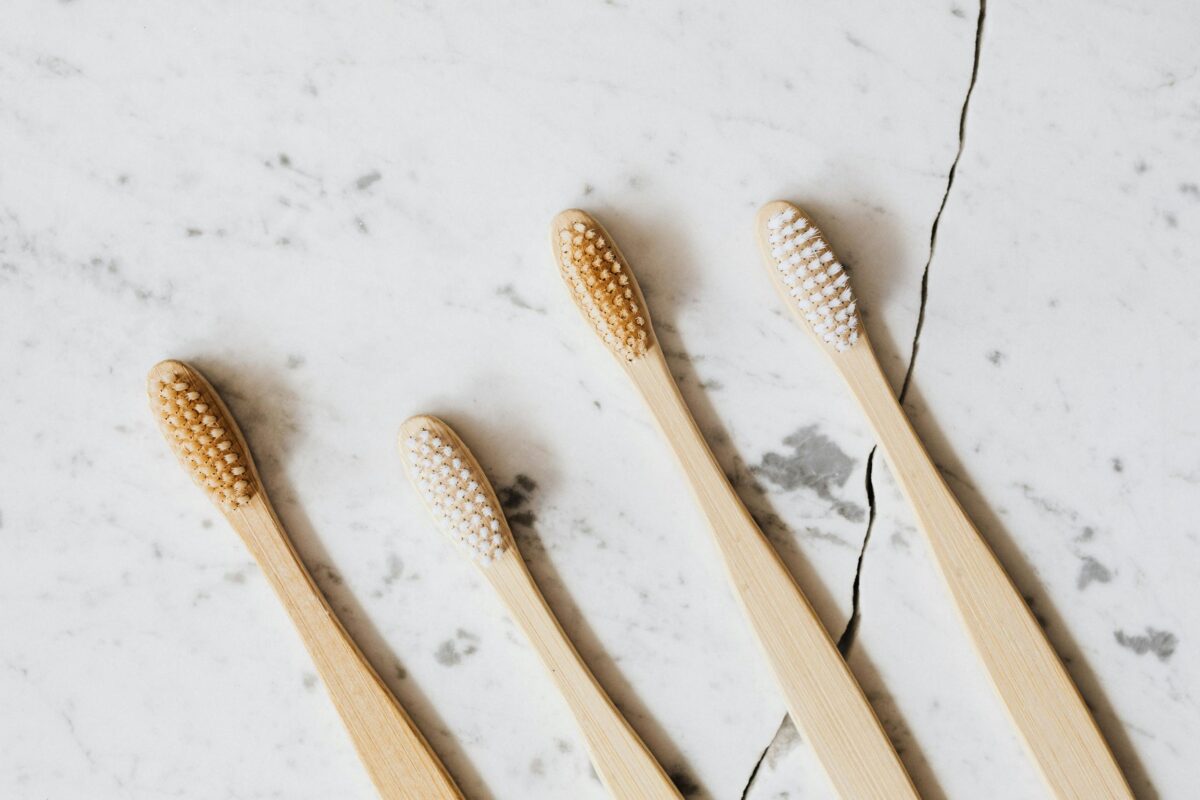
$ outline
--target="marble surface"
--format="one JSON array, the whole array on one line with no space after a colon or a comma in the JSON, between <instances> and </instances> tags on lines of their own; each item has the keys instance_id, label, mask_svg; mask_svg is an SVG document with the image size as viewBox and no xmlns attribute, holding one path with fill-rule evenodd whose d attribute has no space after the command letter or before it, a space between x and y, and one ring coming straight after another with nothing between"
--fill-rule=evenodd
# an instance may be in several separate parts
<instances>
[{"instance_id":1,"label":"marble surface","mask_svg":"<svg viewBox=\"0 0 1200 800\"><path fill-rule=\"evenodd\" d=\"M1141 798L1188 798L1200 782L1196 580L1200 538L1192 507L1200 477L1196 252L1200 225L1200 60L1192 44L1200 13L1191 3L1038 3L972 4L643 4L227 3L9 2L0 13L0 400L7 438L0 457L0 797L368 798L373 792L293 630L241 543L172 461L145 406L143 375L161 357L189 358L221 388L246 432L282 518L336 610L471 798L602 798L570 716L487 585L438 537L403 479L393 437L408 414L434 412L453 422L502 488L523 551L556 613L605 687L691 798L818 798L832 794L804 739L795 732L730 594L703 521L640 399L570 306L549 256L547 222L561 207L585 206L604 219L634 265L683 392L716 454L849 657L926 799L1045 797L969 646L924 543L863 421L822 356L780 308L751 239L753 210L778 195L809 206L853 269L873 340L935 460L1040 616Z\"/></svg>"}]
</instances>

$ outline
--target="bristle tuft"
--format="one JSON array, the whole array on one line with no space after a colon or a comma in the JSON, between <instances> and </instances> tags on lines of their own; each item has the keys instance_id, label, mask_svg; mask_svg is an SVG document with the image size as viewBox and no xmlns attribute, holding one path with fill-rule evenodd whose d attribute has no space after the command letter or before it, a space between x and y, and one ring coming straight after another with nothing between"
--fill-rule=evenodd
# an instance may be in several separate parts
<instances>
[{"instance_id":1,"label":"bristle tuft","mask_svg":"<svg viewBox=\"0 0 1200 800\"><path fill-rule=\"evenodd\" d=\"M234 429L232 420L222 420L220 406L204 384L186 369L169 362L157 368L151 376L150 387L152 409L156 411L162 432L181 463L218 506L231 511L247 504L257 491L256 481L249 458L237 436L230 433Z\"/></svg>"},{"instance_id":2,"label":"bristle tuft","mask_svg":"<svg viewBox=\"0 0 1200 800\"><path fill-rule=\"evenodd\" d=\"M436 424L429 422L403 437L402 448L406 457L409 476L428 507L438 527L452 539L471 560L485 567L500 558L507 548L509 534L493 491L465 448L449 430L437 430Z\"/></svg>"},{"instance_id":3,"label":"bristle tuft","mask_svg":"<svg viewBox=\"0 0 1200 800\"><path fill-rule=\"evenodd\" d=\"M845 268L837 260L820 230L797 209L789 206L767 219L764 233L770 255L788 296L820 340L841 353L851 347L859 340L857 307Z\"/></svg>"},{"instance_id":4,"label":"bristle tuft","mask_svg":"<svg viewBox=\"0 0 1200 800\"><path fill-rule=\"evenodd\" d=\"M641 299L633 278L618 253L599 228L581 220L562 223L558 230L558 260L563 276L572 292L573 297L606 345L625 361L634 361L646 353L650 344L650 332L646 311L640 304Z\"/></svg>"}]
</instances>

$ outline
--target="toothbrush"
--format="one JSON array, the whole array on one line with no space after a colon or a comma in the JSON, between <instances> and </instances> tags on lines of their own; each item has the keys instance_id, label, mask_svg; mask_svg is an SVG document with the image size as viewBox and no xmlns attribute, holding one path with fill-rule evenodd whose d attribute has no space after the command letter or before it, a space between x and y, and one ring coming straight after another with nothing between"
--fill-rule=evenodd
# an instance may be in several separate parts
<instances>
[{"instance_id":1,"label":"toothbrush","mask_svg":"<svg viewBox=\"0 0 1200 800\"><path fill-rule=\"evenodd\" d=\"M917 797L913 786L862 691L814 611L734 491L702 437L681 396L654 335L645 302L629 266L606 231L584 211L568 210L555 217L551 233L555 260L579 310L637 386L676 455L711 526L737 596L782 689L790 716L812 745L840 796L848 800L898 800Z\"/></svg>"},{"instance_id":2,"label":"toothbrush","mask_svg":"<svg viewBox=\"0 0 1200 800\"><path fill-rule=\"evenodd\" d=\"M762 207L757 218L757 238L776 287L794 316L822 345L873 426L897 480L914 509L975 646L1024 741L1056 798L1132 798L1131 791L1074 684L998 560L969 520L923 448L894 395L863 330L849 278L810 216L795 205L779 200Z\"/></svg>"},{"instance_id":3,"label":"toothbrush","mask_svg":"<svg viewBox=\"0 0 1200 800\"><path fill-rule=\"evenodd\" d=\"M598 775L611 795L618 798L663 799L680 800L680 796L670 779L594 678L567 637L534 582L520 554L493 489L472 453L447 424L433 416L410 417L402 426L399 439L407 475L423 499L435 522L457 545L460 552L475 563L505 603L514 621L525 633L575 717Z\"/></svg>"},{"instance_id":4,"label":"toothbrush","mask_svg":"<svg viewBox=\"0 0 1200 800\"><path fill-rule=\"evenodd\" d=\"M216 391L196 369L182 362L167 360L156 365L147 376L150 406L168 443L183 466L207 494L244 541L295 623L341 716L362 761L383 800L461 800L461 796L442 764L343 628L302 563L272 507L258 475L248 447L234 419Z\"/></svg>"}]
</instances>

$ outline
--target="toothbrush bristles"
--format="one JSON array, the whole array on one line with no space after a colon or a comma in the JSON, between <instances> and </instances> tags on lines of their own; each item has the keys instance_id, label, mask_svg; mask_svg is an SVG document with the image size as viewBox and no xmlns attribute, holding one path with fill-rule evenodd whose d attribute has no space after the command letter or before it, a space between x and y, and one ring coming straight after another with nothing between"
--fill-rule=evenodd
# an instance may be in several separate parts
<instances>
[{"instance_id":1,"label":"toothbrush bristles","mask_svg":"<svg viewBox=\"0 0 1200 800\"><path fill-rule=\"evenodd\" d=\"M628 269L622 264L620 256L599 226L579 212L568 212L579 216L560 215L557 225L559 266L576 302L602 339L618 356L632 362L646 353L650 342L646 311L640 304L640 294Z\"/></svg>"},{"instance_id":2,"label":"toothbrush bristles","mask_svg":"<svg viewBox=\"0 0 1200 800\"><path fill-rule=\"evenodd\" d=\"M248 456L231 419L225 419L221 406L199 374L183 363L167 361L156 365L150 374L148 387L152 408L156 411L162 432L181 463L185 466L197 484L201 486L220 507L231 511L247 504L256 492L256 483Z\"/></svg>"},{"instance_id":3,"label":"toothbrush bristles","mask_svg":"<svg viewBox=\"0 0 1200 800\"><path fill-rule=\"evenodd\" d=\"M846 269L838 262L820 230L795 207L789 206L768 218L764 234L769 247L770 255L788 296L819 339L839 352L847 350L859 340L859 314Z\"/></svg>"},{"instance_id":4,"label":"toothbrush bristles","mask_svg":"<svg viewBox=\"0 0 1200 800\"><path fill-rule=\"evenodd\" d=\"M425 417L421 424L406 424L402 444L407 456L409 475L426 504L438 527L458 545L470 559L485 567L503 555L507 545L507 532L493 491L462 444L449 429L438 430L439 421Z\"/></svg>"}]
</instances>

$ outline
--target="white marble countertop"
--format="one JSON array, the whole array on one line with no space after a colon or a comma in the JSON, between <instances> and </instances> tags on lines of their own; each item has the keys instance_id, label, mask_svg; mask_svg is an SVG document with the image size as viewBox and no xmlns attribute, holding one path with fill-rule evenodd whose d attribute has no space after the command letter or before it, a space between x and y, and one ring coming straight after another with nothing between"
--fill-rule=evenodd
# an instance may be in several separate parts
<instances>
[{"instance_id":1,"label":"white marble countertop","mask_svg":"<svg viewBox=\"0 0 1200 800\"><path fill-rule=\"evenodd\" d=\"M931 454L1042 620L1141 798L1191 798L1200 784L1200 588L1197 259L1200 239L1200 8L1190 3L1035 3L957 4L630 4L335 2L187 3L10 0L0 13L0 473L0 796L7 798L369 798L373 791L293 629L241 543L172 461L145 406L144 373L164 356L191 359L223 389L251 442L272 497L321 587L470 798L602 798L569 714L490 590L429 525L394 452L397 424L413 412L439 413L458 427L506 494L521 546L552 606L605 687L691 798L829 798L827 781L794 728L729 591L701 514L638 396L572 309L550 259L546 225L559 208L586 206L608 224L636 269L680 385L711 445L837 639L857 613L848 655L925 799L1046 796L972 652L924 543L862 418L822 355L779 307L750 235L754 209L777 196L807 205L853 269L872 337Z\"/></svg>"}]
</instances>

